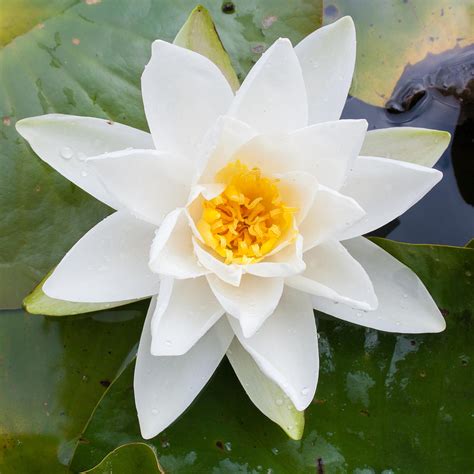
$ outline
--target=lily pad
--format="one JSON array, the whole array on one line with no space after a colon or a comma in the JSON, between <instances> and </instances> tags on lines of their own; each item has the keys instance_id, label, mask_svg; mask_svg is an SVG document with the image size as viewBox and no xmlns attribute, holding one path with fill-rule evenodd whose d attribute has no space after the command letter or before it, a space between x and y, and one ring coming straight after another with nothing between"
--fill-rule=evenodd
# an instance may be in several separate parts
<instances>
[{"instance_id":1,"label":"lily pad","mask_svg":"<svg viewBox=\"0 0 474 474\"><path fill-rule=\"evenodd\" d=\"M468 46L474 42L474 32L472 25L473 6L471 0L434 0L430 1L418 0L396 0L377 3L376 8L372 0L360 0L356 2L349 0L330 0L325 2L324 21L329 23L344 15L352 16L356 25L357 37L357 54L355 75L350 94L373 105L384 106L389 99L406 66L415 64L424 59L429 53L436 54L458 47Z\"/></svg>"},{"instance_id":2,"label":"lily pad","mask_svg":"<svg viewBox=\"0 0 474 474\"><path fill-rule=\"evenodd\" d=\"M81 432L99 399L127 361L130 353L133 358L135 346L141 331L147 304L139 303L111 311L107 311L84 318L49 318L27 315L21 310L0 312L0 435L0 469L3 474L14 474L22 472L66 472L68 463Z\"/></svg>"},{"instance_id":3,"label":"lily pad","mask_svg":"<svg viewBox=\"0 0 474 474\"><path fill-rule=\"evenodd\" d=\"M223 364L197 401L178 421L149 443L156 448L160 462L166 472L179 473L208 472L251 472L300 473L329 472L333 473L360 472L439 472L439 466L449 466L450 472L468 472L473 467L467 452L466 440L473 439L474 429L471 420L474 384L472 332L473 328L472 273L474 269L474 250L467 248L403 244L378 239L374 240L417 271L447 316L446 333L426 335L402 335L379 332L350 324L319 314L318 323L320 337L321 373L316 397L306 412L306 428L302 441L290 441L279 428L260 414L247 398L227 363ZM74 470L89 468L122 443L141 440L133 402L133 362L111 386L97 407L82 437L84 442L78 446L71 465Z\"/></svg>"},{"instance_id":4,"label":"lily pad","mask_svg":"<svg viewBox=\"0 0 474 474\"><path fill-rule=\"evenodd\" d=\"M18 26L5 36L4 47L0 49L0 207L2 217L2 231L0 235L0 308L16 308L21 306L21 301L84 233L109 213L110 209L78 189L37 158L15 129L15 124L20 118L54 112L107 118L145 130L146 126L140 90L140 77L151 51L151 42L158 38L172 41L197 3L193 0L177 2L140 0L94 0L67 2L40 0L25 2L15 0L7 10L5 21L11 22L17 11ZM321 24L321 1L298 0L290 4L282 0L244 0L235 4L232 12L211 0L202 2L210 11L239 78L243 77L263 51L279 36L286 36L297 42ZM38 22L42 24L37 28L30 28ZM48 6L43 12L38 13L42 6Z\"/></svg>"}]
</instances>

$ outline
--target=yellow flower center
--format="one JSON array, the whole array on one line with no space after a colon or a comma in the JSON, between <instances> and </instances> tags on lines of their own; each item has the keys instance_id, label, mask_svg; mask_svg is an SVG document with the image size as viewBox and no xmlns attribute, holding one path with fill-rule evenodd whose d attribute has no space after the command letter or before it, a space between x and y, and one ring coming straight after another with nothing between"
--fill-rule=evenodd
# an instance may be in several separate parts
<instances>
[{"instance_id":1,"label":"yellow flower center","mask_svg":"<svg viewBox=\"0 0 474 474\"><path fill-rule=\"evenodd\" d=\"M281 239L292 226L293 216L297 209L288 207L281 201L278 185L278 180L262 177L260 169L256 168L250 169L239 161L227 165L216 175L216 180L226 185L224 191L216 197L210 200L203 200L202 205L203 209L201 218L196 225L206 245L224 258L226 264L247 264L257 262L274 249Z\"/></svg>"}]
</instances>

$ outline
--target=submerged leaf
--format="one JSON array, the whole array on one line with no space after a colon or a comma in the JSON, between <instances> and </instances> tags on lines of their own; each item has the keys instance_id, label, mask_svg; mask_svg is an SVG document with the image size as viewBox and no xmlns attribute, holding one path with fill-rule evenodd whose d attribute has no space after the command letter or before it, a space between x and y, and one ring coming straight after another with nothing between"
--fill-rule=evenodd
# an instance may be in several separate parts
<instances>
[{"instance_id":1,"label":"submerged leaf","mask_svg":"<svg viewBox=\"0 0 474 474\"><path fill-rule=\"evenodd\" d=\"M110 453L96 466L82 474L130 474L134 473L153 474L163 473L164 472L161 468L156 457L154 450L144 443L132 443L121 446Z\"/></svg>"}]
</instances>

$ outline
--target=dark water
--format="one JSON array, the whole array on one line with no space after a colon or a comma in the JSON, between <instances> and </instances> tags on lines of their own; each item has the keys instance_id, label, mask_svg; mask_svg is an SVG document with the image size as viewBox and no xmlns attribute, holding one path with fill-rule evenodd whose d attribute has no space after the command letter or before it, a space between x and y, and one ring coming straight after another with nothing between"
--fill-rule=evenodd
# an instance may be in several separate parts
<instances>
[{"instance_id":1,"label":"dark water","mask_svg":"<svg viewBox=\"0 0 474 474\"><path fill-rule=\"evenodd\" d=\"M403 126L429 128L449 131L452 136L451 144L435 167L443 172L444 176L442 181L418 203L403 215L373 234L396 240L415 243L431 243L457 245L461 246L474 237L474 156L473 117L466 117L465 113L461 114L461 107L460 102L453 97L441 94L433 89L409 111L400 113L393 113L385 109L369 105L355 98L349 98L343 112L343 118L366 118L369 123L369 129ZM459 118L462 114L463 123L458 125Z\"/></svg>"}]
</instances>

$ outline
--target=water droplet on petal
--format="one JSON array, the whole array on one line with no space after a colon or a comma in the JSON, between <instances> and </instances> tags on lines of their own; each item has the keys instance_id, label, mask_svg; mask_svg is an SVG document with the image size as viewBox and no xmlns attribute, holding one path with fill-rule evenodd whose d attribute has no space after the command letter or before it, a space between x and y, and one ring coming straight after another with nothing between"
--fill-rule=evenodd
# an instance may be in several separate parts
<instances>
[{"instance_id":1,"label":"water droplet on petal","mask_svg":"<svg viewBox=\"0 0 474 474\"><path fill-rule=\"evenodd\" d=\"M395 325L396 323L396 326L400 326L401 324L401 322L400 321L396 321Z\"/></svg>"},{"instance_id":2,"label":"water droplet on petal","mask_svg":"<svg viewBox=\"0 0 474 474\"><path fill-rule=\"evenodd\" d=\"M281 405L283 404L283 400L279 398L280 399L276 399L275 402L277 405Z\"/></svg>"},{"instance_id":3,"label":"water droplet on petal","mask_svg":"<svg viewBox=\"0 0 474 474\"><path fill-rule=\"evenodd\" d=\"M88 175L89 174L85 171L81 171L81 176L83 177L87 177Z\"/></svg>"},{"instance_id":4,"label":"water droplet on petal","mask_svg":"<svg viewBox=\"0 0 474 474\"><path fill-rule=\"evenodd\" d=\"M356 315L358 317L362 317L363 315L363 313L361 312L357 312Z\"/></svg>"},{"instance_id":5,"label":"water droplet on petal","mask_svg":"<svg viewBox=\"0 0 474 474\"><path fill-rule=\"evenodd\" d=\"M309 388L305 387L301 390L302 395L306 396L306 394L307 396L309 392Z\"/></svg>"},{"instance_id":6,"label":"water droplet on petal","mask_svg":"<svg viewBox=\"0 0 474 474\"><path fill-rule=\"evenodd\" d=\"M171 346L172 345L172 341L170 339L166 339L165 343L167 346Z\"/></svg>"},{"instance_id":7,"label":"water droplet on petal","mask_svg":"<svg viewBox=\"0 0 474 474\"><path fill-rule=\"evenodd\" d=\"M85 154L81 152L80 151L77 155L77 159L80 161L85 161L87 158L86 154Z\"/></svg>"},{"instance_id":8,"label":"water droplet on petal","mask_svg":"<svg viewBox=\"0 0 474 474\"><path fill-rule=\"evenodd\" d=\"M69 147L64 147L60 149L60 154L63 159L68 160L72 158L74 154L73 150Z\"/></svg>"},{"instance_id":9,"label":"water droplet on petal","mask_svg":"<svg viewBox=\"0 0 474 474\"><path fill-rule=\"evenodd\" d=\"M157 415L159 413L158 410L159 409L153 408L151 411L152 415Z\"/></svg>"}]
</instances>

